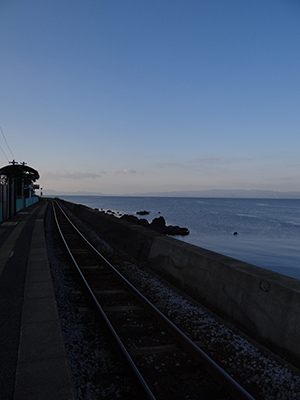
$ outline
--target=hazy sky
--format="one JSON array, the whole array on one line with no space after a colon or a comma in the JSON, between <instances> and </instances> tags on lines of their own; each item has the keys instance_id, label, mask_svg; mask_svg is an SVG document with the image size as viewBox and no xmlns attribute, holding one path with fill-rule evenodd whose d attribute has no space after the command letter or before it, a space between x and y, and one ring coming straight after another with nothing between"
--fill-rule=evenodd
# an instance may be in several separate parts
<instances>
[{"instance_id":1,"label":"hazy sky","mask_svg":"<svg viewBox=\"0 0 300 400\"><path fill-rule=\"evenodd\" d=\"M6 165L13 157L19 162L24 161L40 172L43 190L99 192L105 194L126 194L176 190L235 189L300 190L300 2L295 0L39 0L0 0L0 125L12 151L12 155L0 130L0 166Z\"/></svg>"}]
</instances>

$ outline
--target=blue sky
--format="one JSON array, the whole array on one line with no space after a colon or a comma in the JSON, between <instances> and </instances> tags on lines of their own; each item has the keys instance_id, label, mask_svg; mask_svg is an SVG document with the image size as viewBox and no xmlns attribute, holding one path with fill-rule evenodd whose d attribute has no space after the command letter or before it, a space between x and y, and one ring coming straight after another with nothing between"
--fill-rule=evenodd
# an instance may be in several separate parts
<instances>
[{"instance_id":1,"label":"blue sky","mask_svg":"<svg viewBox=\"0 0 300 400\"><path fill-rule=\"evenodd\" d=\"M229 189L300 190L300 4L297 0L144 0L0 0L0 124L16 162L24 161L41 173L40 183L46 191L87 191L113 195L184 190ZM4 165L13 158L0 131L0 164Z\"/></svg>"}]
</instances>

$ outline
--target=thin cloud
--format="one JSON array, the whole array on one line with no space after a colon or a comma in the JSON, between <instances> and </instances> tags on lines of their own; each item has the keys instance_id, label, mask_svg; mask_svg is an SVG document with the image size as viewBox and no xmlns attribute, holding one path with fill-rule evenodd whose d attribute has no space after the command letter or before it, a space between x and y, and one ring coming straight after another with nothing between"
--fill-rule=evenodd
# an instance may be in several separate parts
<instances>
[{"instance_id":1,"label":"thin cloud","mask_svg":"<svg viewBox=\"0 0 300 400\"><path fill-rule=\"evenodd\" d=\"M101 178L101 174L99 173L84 172L68 171L63 171L61 172L47 172L40 175L44 178L51 179L58 179L56 180L63 179L70 179L74 180L89 179L94 179Z\"/></svg>"},{"instance_id":2,"label":"thin cloud","mask_svg":"<svg viewBox=\"0 0 300 400\"><path fill-rule=\"evenodd\" d=\"M110 171L114 174L134 174L137 172L133 169L129 169L125 168L121 170L112 170Z\"/></svg>"}]
</instances>

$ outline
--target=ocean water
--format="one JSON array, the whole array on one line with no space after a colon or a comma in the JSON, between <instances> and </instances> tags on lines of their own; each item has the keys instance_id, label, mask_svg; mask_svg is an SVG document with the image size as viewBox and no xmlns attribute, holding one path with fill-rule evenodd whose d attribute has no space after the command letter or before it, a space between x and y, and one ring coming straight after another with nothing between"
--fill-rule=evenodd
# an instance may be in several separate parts
<instances>
[{"instance_id":1,"label":"ocean water","mask_svg":"<svg viewBox=\"0 0 300 400\"><path fill-rule=\"evenodd\" d=\"M188 228L191 233L187 236L176 236L177 239L229 256L300 280L300 199L243 199L156 197L128 197L106 196L60 196L65 200L85 205L89 207L135 215L137 211L147 210L151 214L141 217L150 221L159 216L163 216L168 225L177 225Z\"/></svg>"}]
</instances>

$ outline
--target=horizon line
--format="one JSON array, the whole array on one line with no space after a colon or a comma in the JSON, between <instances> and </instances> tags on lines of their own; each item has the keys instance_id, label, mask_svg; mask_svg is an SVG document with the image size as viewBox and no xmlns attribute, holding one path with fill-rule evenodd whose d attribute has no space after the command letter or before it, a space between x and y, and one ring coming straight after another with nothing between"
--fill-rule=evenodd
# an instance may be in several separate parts
<instances>
[{"instance_id":1,"label":"horizon line","mask_svg":"<svg viewBox=\"0 0 300 400\"><path fill-rule=\"evenodd\" d=\"M105 194L100 192L82 191L70 191L62 192L51 189L44 189L44 196L92 196L115 197L203 197L220 198L224 197L226 198L230 197L235 198L280 198L289 199L287 198L295 199L300 198L300 191L283 191L267 190L245 189L219 189L197 190L191 190L163 192L150 192L142 193L138 192L129 194L130 193L116 194Z\"/></svg>"}]
</instances>

